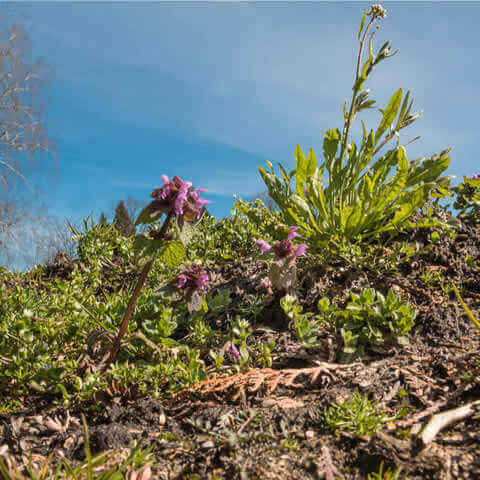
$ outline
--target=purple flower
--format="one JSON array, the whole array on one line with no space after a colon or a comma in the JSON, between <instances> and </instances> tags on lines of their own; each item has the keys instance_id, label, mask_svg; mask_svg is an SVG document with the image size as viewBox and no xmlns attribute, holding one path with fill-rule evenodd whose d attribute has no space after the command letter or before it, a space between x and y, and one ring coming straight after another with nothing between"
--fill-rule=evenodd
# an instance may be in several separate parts
<instances>
[{"instance_id":1,"label":"purple flower","mask_svg":"<svg viewBox=\"0 0 480 480\"><path fill-rule=\"evenodd\" d=\"M480 179L480 174L476 174L472 175L471 179L474 180Z\"/></svg>"},{"instance_id":2,"label":"purple flower","mask_svg":"<svg viewBox=\"0 0 480 480\"><path fill-rule=\"evenodd\" d=\"M292 240L300 235L295 231L299 228L296 226L292 226L289 231L287 238L281 241L277 241L271 246L262 239L257 240L256 243L260 245L260 251L263 255L264 252L272 250L274 252L276 260L287 259L292 262L299 256L305 255L305 251L308 245L304 244L296 245L292 243Z\"/></svg>"},{"instance_id":3,"label":"purple flower","mask_svg":"<svg viewBox=\"0 0 480 480\"><path fill-rule=\"evenodd\" d=\"M160 198L165 199L170 193L170 183L169 179L167 175L162 175L161 177L163 182L163 186L160 193Z\"/></svg>"},{"instance_id":4,"label":"purple flower","mask_svg":"<svg viewBox=\"0 0 480 480\"><path fill-rule=\"evenodd\" d=\"M238 360L240 357L239 351L238 350L233 342L231 342L230 345L230 353Z\"/></svg>"},{"instance_id":5,"label":"purple flower","mask_svg":"<svg viewBox=\"0 0 480 480\"><path fill-rule=\"evenodd\" d=\"M190 221L200 217L203 206L211 202L200 198L199 193L203 193L206 189L201 189L195 190L191 182L183 182L180 178L176 176L170 181L167 175L162 175L163 186L154 190L150 196L155 199L149 207L152 212L156 212L160 211L167 214L172 212L178 216L182 216L185 220Z\"/></svg>"},{"instance_id":6,"label":"purple flower","mask_svg":"<svg viewBox=\"0 0 480 480\"><path fill-rule=\"evenodd\" d=\"M266 277L261 280L260 285L267 290L271 289L272 288L272 284L271 280L267 277Z\"/></svg>"},{"instance_id":7,"label":"purple flower","mask_svg":"<svg viewBox=\"0 0 480 480\"><path fill-rule=\"evenodd\" d=\"M184 287L187 281L187 278L185 274L181 274L176 277L176 286L177 288L181 288Z\"/></svg>"},{"instance_id":8,"label":"purple flower","mask_svg":"<svg viewBox=\"0 0 480 480\"><path fill-rule=\"evenodd\" d=\"M289 231L287 238L287 240L291 240L300 235L295 231L299 228L296 226L292 226Z\"/></svg>"},{"instance_id":9,"label":"purple flower","mask_svg":"<svg viewBox=\"0 0 480 480\"><path fill-rule=\"evenodd\" d=\"M174 203L174 210L177 215L183 215L184 211L184 205L186 201L189 190L192 186L191 182L183 182L178 190Z\"/></svg>"},{"instance_id":10,"label":"purple flower","mask_svg":"<svg viewBox=\"0 0 480 480\"><path fill-rule=\"evenodd\" d=\"M196 284L198 289L202 291L206 291L208 287L208 281L209 279L207 274L203 274L201 275L196 277Z\"/></svg>"},{"instance_id":11,"label":"purple flower","mask_svg":"<svg viewBox=\"0 0 480 480\"><path fill-rule=\"evenodd\" d=\"M266 241L262 239L258 239L256 242L259 246L260 244L260 253L262 254L272 249L272 248Z\"/></svg>"},{"instance_id":12,"label":"purple flower","mask_svg":"<svg viewBox=\"0 0 480 480\"><path fill-rule=\"evenodd\" d=\"M305 244L299 244L296 248L295 252L295 256L301 256L305 255L305 251L307 247L307 245Z\"/></svg>"},{"instance_id":13,"label":"purple flower","mask_svg":"<svg viewBox=\"0 0 480 480\"><path fill-rule=\"evenodd\" d=\"M206 292L209 287L209 278L207 274L199 264L192 264L191 265L185 266L181 274L176 277L175 278L172 283L177 290L182 290L187 299L192 297L193 293L198 292Z\"/></svg>"}]
</instances>

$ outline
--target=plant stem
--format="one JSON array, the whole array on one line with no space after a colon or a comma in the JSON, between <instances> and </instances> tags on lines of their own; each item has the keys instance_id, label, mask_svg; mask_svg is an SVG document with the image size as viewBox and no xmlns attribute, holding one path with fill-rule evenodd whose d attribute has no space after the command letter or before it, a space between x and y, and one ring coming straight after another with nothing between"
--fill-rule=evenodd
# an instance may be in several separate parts
<instances>
[{"instance_id":1,"label":"plant stem","mask_svg":"<svg viewBox=\"0 0 480 480\"><path fill-rule=\"evenodd\" d=\"M149 273L153 265L154 260L152 259L145 264L142 270L126 310L116 338L113 344L108 357L101 371L105 371L110 364L115 360L120 348L121 341L127 330L129 322L140 294ZM174 213L170 212L164 222L160 231L160 237L164 236L167 230Z\"/></svg>"},{"instance_id":2,"label":"plant stem","mask_svg":"<svg viewBox=\"0 0 480 480\"><path fill-rule=\"evenodd\" d=\"M350 127L353 122L354 112L354 108L359 89L357 86L357 82L360 74L360 68L363 51L368 32L376 17L372 16L366 28L360 43L359 54L358 53L355 79L352 98L348 116L343 128L342 137L341 149L338 161L339 163L339 170L343 169L343 159L344 157L348 139ZM346 177L344 175L341 182L339 199L340 205L340 222L342 222L342 216L344 201L343 196Z\"/></svg>"},{"instance_id":3,"label":"plant stem","mask_svg":"<svg viewBox=\"0 0 480 480\"><path fill-rule=\"evenodd\" d=\"M349 131L351 125L353 121L353 116L355 101L359 91L356 86L360 73L360 68L363 51L367 35L370 28L374 21L373 15L366 28L362 39L360 42L359 54L358 54L356 71L354 87L353 92L352 99L347 120L344 126L344 130L342 135L342 139L341 150L339 159L343 167L343 159L345 152L348 139Z\"/></svg>"}]
</instances>

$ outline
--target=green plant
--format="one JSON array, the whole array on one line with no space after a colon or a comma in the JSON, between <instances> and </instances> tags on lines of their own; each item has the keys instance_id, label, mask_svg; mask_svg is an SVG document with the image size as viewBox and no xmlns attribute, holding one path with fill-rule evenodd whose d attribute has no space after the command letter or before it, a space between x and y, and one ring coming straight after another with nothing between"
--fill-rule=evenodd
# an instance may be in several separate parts
<instances>
[{"instance_id":1,"label":"green plant","mask_svg":"<svg viewBox=\"0 0 480 480\"><path fill-rule=\"evenodd\" d=\"M452 188L456 195L453 207L459 211L458 217L469 219L480 219L480 175L473 175L471 178L463 177L463 182Z\"/></svg>"},{"instance_id":2,"label":"green plant","mask_svg":"<svg viewBox=\"0 0 480 480\"><path fill-rule=\"evenodd\" d=\"M351 297L345 309L334 312L335 323L340 330L344 343L343 352L347 358L364 354L366 350L395 343L407 343L405 335L412 329L416 314L414 308L406 303L390 290L386 297L372 289L366 289L359 295L351 293Z\"/></svg>"},{"instance_id":3,"label":"green plant","mask_svg":"<svg viewBox=\"0 0 480 480\"><path fill-rule=\"evenodd\" d=\"M306 158L299 146L295 149L296 168L288 173L281 164L282 179L276 176L272 164L268 162L269 172L259 167L260 173L268 189L269 194L279 206L285 222L289 225L298 225L300 233L312 247L326 247L332 250L345 248L349 244L375 239L382 233L415 226L409 219L431 196L443 197L448 195L449 177L441 175L449 165L448 149L436 154L426 161L424 157L408 162L404 146L399 145L399 132L417 119L421 114L411 112L413 101L409 100L409 91L404 97L401 89L395 92L385 109L380 110L382 117L378 128L368 133L362 121L363 135L360 147L354 142L348 143L350 128L357 114L366 109L373 108L374 101L368 99L369 90L363 90L363 85L375 66L395 53L390 51L389 42L384 43L376 55L373 54L372 39L374 32L370 34L367 60L361 64L368 33L375 20L384 17L384 9L379 6L364 12L358 35L360 44L353 90L353 95L348 112L345 104L343 117L344 123L343 132L333 129L326 132L323 145L324 161L318 167L316 154L311 149ZM397 137L397 145L387 151L371 164L373 159L393 137ZM365 26L367 14L370 18Z\"/></svg>"},{"instance_id":4,"label":"green plant","mask_svg":"<svg viewBox=\"0 0 480 480\"><path fill-rule=\"evenodd\" d=\"M318 334L322 323L318 316L315 316L311 313L303 313L297 298L291 295L286 295L280 299L280 304L285 313L293 322L293 326L298 339L306 346L312 346L318 343ZM326 305L324 300L321 305L322 306Z\"/></svg>"},{"instance_id":5,"label":"green plant","mask_svg":"<svg viewBox=\"0 0 480 480\"><path fill-rule=\"evenodd\" d=\"M299 227L291 226L286 239L278 240L271 246L263 239L258 239L256 243L260 246L260 254L269 253L274 253L274 258L270 265L269 270L268 283L263 284L269 289L272 288L279 292L290 293L295 286L297 274L296 261L297 257L305 255L307 244L300 244L296 245L292 243L293 239L299 235L295 232Z\"/></svg>"},{"instance_id":6,"label":"green plant","mask_svg":"<svg viewBox=\"0 0 480 480\"><path fill-rule=\"evenodd\" d=\"M247 340L251 333L249 322L247 320L237 317L234 322L232 326L232 332L236 340L239 345L239 348L236 347L235 342L231 342L231 352L238 362L241 369L247 366L250 359L249 348L248 350Z\"/></svg>"},{"instance_id":7,"label":"green plant","mask_svg":"<svg viewBox=\"0 0 480 480\"><path fill-rule=\"evenodd\" d=\"M368 399L368 395L361 395L357 389L349 399L339 404L333 404L324 410L324 417L326 425L333 431L341 429L349 431L359 435L370 435L375 433L379 426L396 418L387 418L378 410L376 402Z\"/></svg>"},{"instance_id":8,"label":"green plant","mask_svg":"<svg viewBox=\"0 0 480 480\"><path fill-rule=\"evenodd\" d=\"M201 189L196 190L190 182L184 182L176 175L171 182L166 175L162 175L163 187L155 189L150 196L155 199L141 211L134 225L152 225L165 213L166 217L160 230L152 229L148 236L141 234L135 236L134 247L136 252L145 263L138 279L124 315L119 329L103 368L106 369L110 363L114 361L120 348L121 341L127 330L129 322L142 289L153 265L155 257L159 258L168 268L175 269L180 265L186 256L185 246L191 240L192 234L191 222L199 218L205 204L211 203L198 195L205 190ZM176 286L184 289L190 310L197 310L200 306L198 291L205 291L208 277L197 265L188 267L176 278ZM177 238L167 232L173 220L175 223Z\"/></svg>"},{"instance_id":9,"label":"green plant","mask_svg":"<svg viewBox=\"0 0 480 480\"><path fill-rule=\"evenodd\" d=\"M396 468L392 470L391 468L384 470L384 464L383 460L380 464L379 471L375 472L369 473L366 480L406 480L407 478L406 474L401 476L402 468Z\"/></svg>"}]
</instances>

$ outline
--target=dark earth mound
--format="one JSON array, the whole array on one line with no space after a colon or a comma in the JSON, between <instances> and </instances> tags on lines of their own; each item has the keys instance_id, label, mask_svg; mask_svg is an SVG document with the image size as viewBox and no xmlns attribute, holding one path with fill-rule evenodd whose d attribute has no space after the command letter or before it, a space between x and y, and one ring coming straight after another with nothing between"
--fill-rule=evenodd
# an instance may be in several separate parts
<instances>
[{"instance_id":1,"label":"dark earth mound","mask_svg":"<svg viewBox=\"0 0 480 480\"><path fill-rule=\"evenodd\" d=\"M348 293L371 287L383 292L391 288L415 306L417 317L407 345L373 353L351 364L338 363L338 339L325 333L325 349L287 351L288 333L275 299L261 314L253 336L266 336L276 341L277 355L272 367L210 379L187 390L161 399L137 398L132 393L111 388L97 408L68 409L40 404L26 411L0 417L0 446L5 444L21 464L29 454L39 463L53 451L55 458L66 457L76 462L84 458L81 412L86 415L92 451L127 448L135 439L151 447L155 457L153 477L161 479L365 479L384 462L385 470L400 468L407 479L480 479L480 416L471 416L440 431L429 444L423 446L417 434L434 414L461 406L480 398L480 363L479 334L450 289L441 287L453 282L462 286L462 297L476 316L480 318L480 225L464 225L455 238L446 238L435 244L428 242L426 232L414 231L407 240L418 244L421 253L410 260L397 264L397 269L380 273L374 268L334 265L311 268L305 264L301 269L299 297L304 311L312 311L321 296L327 296L340 305L346 301ZM385 422L372 435L357 435L342 429L332 432L324 422L325 407L349 398L356 390L374 400L386 416L393 416L403 408L400 418ZM238 301L245 302L254 292L259 279L266 275L264 264L251 260L226 264L215 269L215 287L229 287ZM58 268L62 275L68 274L67 266ZM478 262L465 262L467 255ZM32 406L36 397L32 391Z\"/></svg>"}]
</instances>

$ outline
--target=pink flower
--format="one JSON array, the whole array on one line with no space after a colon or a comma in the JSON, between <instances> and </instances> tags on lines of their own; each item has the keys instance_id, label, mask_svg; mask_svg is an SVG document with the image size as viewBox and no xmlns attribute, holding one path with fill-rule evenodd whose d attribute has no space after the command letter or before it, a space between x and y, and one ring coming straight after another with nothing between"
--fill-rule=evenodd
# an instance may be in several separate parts
<instances>
[{"instance_id":1,"label":"pink flower","mask_svg":"<svg viewBox=\"0 0 480 480\"><path fill-rule=\"evenodd\" d=\"M305 250L307 249L307 245L305 244L299 244L296 248L295 252L295 256L301 256L305 255Z\"/></svg>"},{"instance_id":2,"label":"pink flower","mask_svg":"<svg viewBox=\"0 0 480 480\"><path fill-rule=\"evenodd\" d=\"M170 183L169 179L167 175L162 175L161 177L163 182L163 186L160 193L160 198L165 199L169 195L170 191Z\"/></svg>"},{"instance_id":3,"label":"pink flower","mask_svg":"<svg viewBox=\"0 0 480 480\"><path fill-rule=\"evenodd\" d=\"M266 241L262 239L258 239L256 242L259 246L260 244L260 253L262 254L272 249L272 248Z\"/></svg>"},{"instance_id":4,"label":"pink flower","mask_svg":"<svg viewBox=\"0 0 480 480\"><path fill-rule=\"evenodd\" d=\"M183 182L178 190L174 203L174 210L177 215L183 215L184 211L184 205L186 201L189 190L192 186L191 182Z\"/></svg>"},{"instance_id":5,"label":"pink flower","mask_svg":"<svg viewBox=\"0 0 480 480\"><path fill-rule=\"evenodd\" d=\"M188 266L185 266L181 274L176 277L173 282L173 286L178 290L183 290L186 297L190 298L194 292L206 292L209 287L209 278L207 274L199 264L192 264Z\"/></svg>"},{"instance_id":6,"label":"pink flower","mask_svg":"<svg viewBox=\"0 0 480 480\"><path fill-rule=\"evenodd\" d=\"M480 179L480 174L476 174L472 175L471 179L474 180Z\"/></svg>"},{"instance_id":7,"label":"pink flower","mask_svg":"<svg viewBox=\"0 0 480 480\"><path fill-rule=\"evenodd\" d=\"M240 357L239 351L238 350L233 342L231 342L230 345L230 353L238 360Z\"/></svg>"},{"instance_id":8,"label":"pink flower","mask_svg":"<svg viewBox=\"0 0 480 480\"><path fill-rule=\"evenodd\" d=\"M295 231L299 228L296 226L292 226L289 231L287 238L281 241L277 241L271 246L262 239L257 240L256 243L260 245L260 251L263 255L264 252L272 250L274 252L276 260L287 259L292 262L299 256L305 255L305 251L307 247L307 244L293 245L292 240L300 235Z\"/></svg>"},{"instance_id":9,"label":"pink flower","mask_svg":"<svg viewBox=\"0 0 480 480\"><path fill-rule=\"evenodd\" d=\"M292 226L289 231L287 238L287 240L291 240L300 235L295 231L299 228L296 226Z\"/></svg>"},{"instance_id":10,"label":"pink flower","mask_svg":"<svg viewBox=\"0 0 480 480\"><path fill-rule=\"evenodd\" d=\"M206 291L208 287L208 281L209 279L207 274L203 274L201 275L196 277L196 284L198 289L202 291Z\"/></svg>"},{"instance_id":11,"label":"pink flower","mask_svg":"<svg viewBox=\"0 0 480 480\"><path fill-rule=\"evenodd\" d=\"M191 182L183 182L180 178L176 176L170 181L167 175L162 175L163 186L154 190L150 196L155 199L148 207L153 212L161 211L167 214L174 212L176 216L182 216L185 220L190 221L194 219L199 218L204 205L210 203L210 201L200 198L199 193L203 193L206 189L201 189L195 190Z\"/></svg>"},{"instance_id":12,"label":"pink flower","mask_svg":"<svg viewBox=\"0 0 480 480\"><path fill-rule=\"evenodd\" d=\"M176 284L177 288L181 288L184 287L187 281L187 279L186 275L182 274L181 274L177 276L176 280Z\"/></svg>"},{"instance_id":13,"label":"pink flower","mask_svg":"<svg viewBox=\"0 0 480 480\"><path fill-rule=\"evenodd\" d=\"M271 280L267 277L266 277L261 280L260 285L267 290L271 289L272 288L272 284Z\"/></svg>"}]
</instances>

